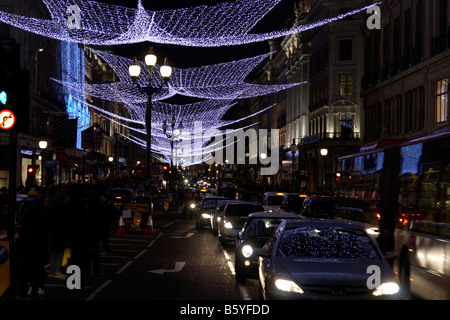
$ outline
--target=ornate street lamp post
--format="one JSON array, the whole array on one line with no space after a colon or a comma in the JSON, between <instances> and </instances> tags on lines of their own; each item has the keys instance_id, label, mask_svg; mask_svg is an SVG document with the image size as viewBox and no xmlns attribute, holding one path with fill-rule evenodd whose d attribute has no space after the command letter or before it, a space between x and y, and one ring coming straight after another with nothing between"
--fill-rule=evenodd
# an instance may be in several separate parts
<instances>
[{"instance_id":1,"label":"ornate street lamp post","mask_svg":"<svg viewBox=\"0 0 450 320\"><path fill-rule=\"evenodd\" d=\"M294 159L295 161L295 152L296 152L298 148L296 144L295 143L295 138L294 138L292 143L290 147L290 151L292 152L292 191L295 192L294 176L295 172Z\"/></svg>"},{"instance_id":2,"label":"ornate street lamp post","mask_svg":"<svg viewBox=\"0 0 450 320\"><path fill-rule=\"evenodd\" d=\"M141 68L137 62L137 57L134 61L134 64L129 67L129 73L134 82L138 87L140 91L147 94L147 98L146 120L145 118L147 134L146 157L146 179L151 186L151 167L152 163L151 154L151 127L152 105L152 98L153 94L158 93L161 89L161 87L156 87L152 86L151 81L153 68L156 66L157 58L153 53L152 47L150 47L149 53L145 57L145 62L147 66L149 74L149 83L145 86L141 86L135 83L140 74ZM167 81L170 77L172 73L172 67L167 65L167 57L164 60L164 65L160 67L160 73L163 79L163 80Z\"/></svg>"},{"instance_id":3,"label":"ornate street lamp post","mask_svg":"<svg viewBox=\"0 0 450 320\"><path fill-rule=\"evenodd\" d=\"M176 124L176 120L174 116L173 115L171 122L171 130L172 128L171 134L167 133L168 126L166 121L165 120L162 126L162 128L164 133L170 141L171 152L170 157L170 162L172 174L170 177L170 184L171 190L173 187L173 180L172 178L174 174L173 162L173 158L174 140L179 138L179 137L184 129L182 122L181 121L179 125L177 134L174 130Z\"/></svg>"},{"instance_id":4,"label":"ornate street lamp post","mask_svg":"<svg viewBox=\"0 0 450 320\"><path fill-rule=\"evenodd\" d=\"M321 156L322 154L323 160L323 181L322 179L323 187L323 192L325 195L326 189L326 157L328 153L328 149L324 148L323 147L320 151Z\"/></svg>"}]
</instances>

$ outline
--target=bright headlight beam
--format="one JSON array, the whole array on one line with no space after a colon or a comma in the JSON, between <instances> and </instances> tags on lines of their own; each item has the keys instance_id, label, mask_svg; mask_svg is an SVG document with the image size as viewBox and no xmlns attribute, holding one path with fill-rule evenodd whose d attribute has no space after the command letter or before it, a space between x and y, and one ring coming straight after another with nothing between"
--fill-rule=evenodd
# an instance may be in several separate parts
<instances>
[{"instance_id":1,"label":"bright headlight beam","mask_svg":"<svg viewBox=\"0 0 450 320\"><path fill-rule=\"evenodd\" d=\"M397 294L399 292L400 288L398 284L394 282L386 282L384 283L383 283L374 290L373 293L374 296L391 295Z\"/></svg>"},{"instance_id":2,"label":"bright headlight beam","mask_svg":"<svg viewBox=\"0 0 450 320\"><path fill-rule=\"evenodd\" d=\"M304 292L296 283L290 280L282 279L276 279L275 284L276 287L280 290L286 292L292 292L294 293L303 294Z\"/></svg>"}]
</instances>

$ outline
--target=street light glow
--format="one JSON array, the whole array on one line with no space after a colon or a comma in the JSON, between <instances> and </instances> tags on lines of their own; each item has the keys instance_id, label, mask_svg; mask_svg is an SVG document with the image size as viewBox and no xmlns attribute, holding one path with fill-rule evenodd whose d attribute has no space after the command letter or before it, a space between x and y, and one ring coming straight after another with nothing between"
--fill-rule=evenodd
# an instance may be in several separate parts
<instances>
[{"instance_id":1,"label":"street light glow","mask_svg":"<svg viewBox=\"0 0 450 320\"><path fill-rule=\"evenodd\" d=\"M139 77L141 71L141 67L139 66L137 62L137 58L135 58L133 64L129 66L129 73L132 79L135 80Z\"/></svg>"}]
</instances>

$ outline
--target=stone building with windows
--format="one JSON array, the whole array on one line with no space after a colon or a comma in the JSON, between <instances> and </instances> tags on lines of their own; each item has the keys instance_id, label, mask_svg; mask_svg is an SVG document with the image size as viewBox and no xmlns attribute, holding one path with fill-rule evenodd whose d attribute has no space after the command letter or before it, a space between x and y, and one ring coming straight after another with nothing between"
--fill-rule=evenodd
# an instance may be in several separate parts
<instances>
[{"instance_id":1,"label":"stone building with windows","mask_svg":"<svg viewBox=\"0 0 450 320\"><path fill-rule=\"evenodd\" d=\"M303 39L303 45L307 46L309 55L307 64L305 57L301 55L293 65L303 62L304 71L307 75L309 67L309 93L301 92L303 99L291 105L299 117L298 130L293 132L298 141L298 163L300 177L304 177L307 181L301 182L303 192L323 192L330 193L333 189L334 173L336 160L339 156L358 151L361 145L362 133L363 100L360 96L360 86L364 71L364 38L361 31L365 24L368 15L362 12L311 30ZM320 0L318 1L299 1L297 12L299 23L306 24L336 16L365 6L367 1L338 1ZM320 149L328 149L326 156L321 155Z\"/></svg>"},{"instance_id":2,"label":"stone building with windows","mask_svg":"<svg viewBox=\"0 0 450 320\"><path fill-rule=\"evenodd\" d=\"M429 135L436 132L449 130L448 84L450 75L450 13L448 0L391 0L383 3L380 7L382 15L382 23L381 30L366 30L365 35L366 56L365 61L365 72L362 84L362 96L364 100L365 126L365 149L374 147L378 144L412 139Z\"/></svg>"}]
</instances>

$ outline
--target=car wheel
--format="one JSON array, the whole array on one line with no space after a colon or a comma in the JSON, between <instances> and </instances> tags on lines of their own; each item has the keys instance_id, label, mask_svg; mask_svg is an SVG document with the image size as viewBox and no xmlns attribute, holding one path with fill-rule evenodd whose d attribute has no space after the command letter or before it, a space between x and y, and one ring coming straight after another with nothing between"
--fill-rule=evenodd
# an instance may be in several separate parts
<instances>
[{"instance_id":1,"label":"car wheel","mask_svg":"<svg viewBox=\"0 0 450 320\"><path fill-rule=\"evenodd\" d=\"M218 241L221 246L224 246L225 244L225 242L222 237L221 234L220 230L219 229L218 236Z\"/></svg>"},{"instance_id":2,"label":"car wheel","mask_svg":"<svg viewBox=\"0 0 450 320\"><path fill-rule=\"evenodd\" d=\"M235 276L236 284L245 284L246 280L245 272L239 267L237 267L237 264L235 264L236 268L235 272Z\"/></svg>"}]
</instances>

